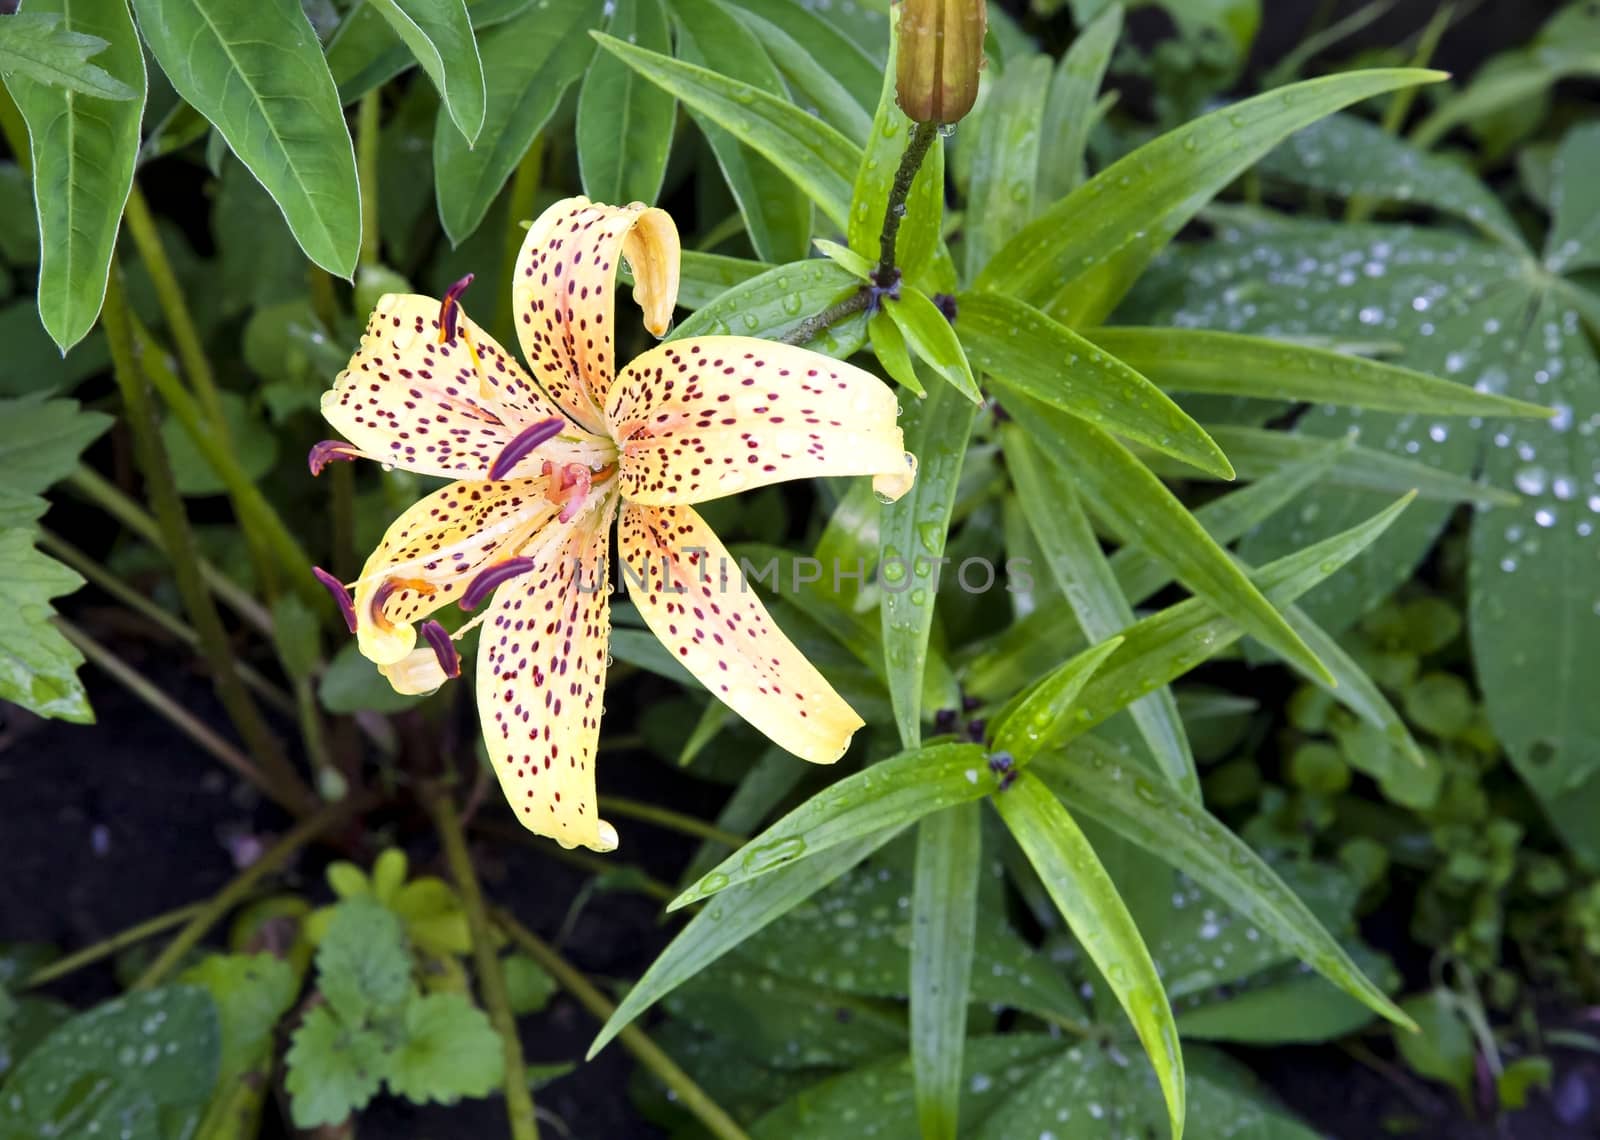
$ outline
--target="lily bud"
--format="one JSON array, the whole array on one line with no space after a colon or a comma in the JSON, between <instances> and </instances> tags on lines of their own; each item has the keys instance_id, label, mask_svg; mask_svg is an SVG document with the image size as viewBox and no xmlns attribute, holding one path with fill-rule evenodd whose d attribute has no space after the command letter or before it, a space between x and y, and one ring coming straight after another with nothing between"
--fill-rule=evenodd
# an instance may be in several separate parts
<instances>
[{"instance_id":1,"label":"lily bud","mask_svg":"<svg viewBox=\"0 0 1600 1140\"><path fill-rule=\"evenodd\" d=\"M904 0L901 6L896 80L899 105L908 117L918 122L952 124L969 113L978 95L986 29L986 0Z\"/></svg>"}]
</instances>

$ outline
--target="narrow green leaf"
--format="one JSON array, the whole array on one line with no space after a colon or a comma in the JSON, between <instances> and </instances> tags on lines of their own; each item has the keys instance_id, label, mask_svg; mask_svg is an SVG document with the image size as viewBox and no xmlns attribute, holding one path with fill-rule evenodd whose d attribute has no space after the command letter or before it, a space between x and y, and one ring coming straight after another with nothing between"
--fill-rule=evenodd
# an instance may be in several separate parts
<instances>
[{"instance_id":1,"label":"narrow green leaf","mask_svg":"<svg viewBox=\"0 0 1600 1140\"><path fill-rule=\"evenodd\" d=\"M862 159L859 148L831 127L788 102L759 88L627 43L604 34L593 33L600 46L689 107L695 109L766 158L800 187L837 227L847 229L852 182Z\"/></svg>"},{"instance_id":2,"label":"narrow green leaf","mask_svg":"<svg viewBox=\"0 0 1600 1140\"><path fill-rule=\"evenodd\" d=\"M1020 764L1027 762L1040 752L1052 748L1076 733L1073 725L1075 700L1100 667L1122 645L1122 636L1111 636L1072 657L1021 694L997 716L992 735L997 749L1009 753ZM1192 775L1185 782L1197 785Z\"/></svg>"},{"instance_id":3,"label":"narrow green leaf","mask_svg":"<svg viewBox=\"0 0 1600 1140\"><path fill-rule=\"evenodd\" d=\"M1240 621L1250 633L1285 658L1325 677L1326 671L1283 618L1174 495L1154 474L1114 439L1097 428L1024 396L1005 401L1050 458L1073 472L1091 507L1125 540L1166 562L1179 581Z\"/></svg>"},{"instance_id":4,"label":"narrow green leaf","mask_svg":"<svg viewBox=\"0 0 1600 1140\"><path fill-rule=\"evenodd\" d=\"M666 909L677 910L780 869L889 828L899 828L939 809L981 798L994 788L995 780L986 768L983 750L975 744L938 744L903 752L834 783L793 810L674 899Z\"/></svg>"},{"instance_id":5,"label":"narrow green leaf","mask_svg":"<svg viewBox=\"0 0 1600 1140\"><path fill-rule=\"evenodd\" d=\"M870 280L875 265L865 257L847 247L826 239L816 238L813 243L816 249L831 261L848 271L859 280L866 282Z\"/></svg>"},{"instance_id":6,"label":"narrow green leaf","mask_svg":"<svg viewBox=\"0 0 1600 1140\"><path fill-rule=\"evenodd\" d=\"M601 21L601 0L550 0L482 34L479 44L487 85L486 111L481 145L469 147L457 131L437 128L434 137L434 166L439 215L446 234L457 246L472 234L569 87L584 74L595 51L587 33Z\"/></svg>"},{"instance_id":7,"label":"narrow green leaf","mask_svg":"<svg viewBox=\"0 0 1600 1140\"><path fill-rule=\"evenodd\" d=\"M831 12L827 13L787 0L740 0L740 10L778 29L825 69L863 112L863 127L869 126L881 87L881 78L886 69L879 53L867 50ZM860 140L865 141L866 135L864 130Z\"/></svg>"},{"instance_id":8,"label":"narrow green leaf","mask_svg":"<svg viewBox=\"0 0 1600 1140\"><path fill-rule=\"evenodd\" d=\"M38 11L30 7L27 12L13 12L0 22L0 72L8 76L21 75L33 81L66 91L107 100L134 100L143 93L88 60L109 47L107 40L95 35L73 30L59 13Z\"/></svg>"},{"instance_id":9,"label":"narrow green leaf","mask_svg":"<svg viewBox=\"0 0 1600 1140\"><path fill-rule=\"evenodd\" d=\"M953 1140L957 1134L969 990L975 949L982 818L977 803L967 803L929 815L918 824L914 883L911 908L910 987L911 1053L916 1092L917 1114L923 1140Z\"/></svg>"},{"instance_id":10,"label":"narrow green leaf","mask_svg":"<svg viewBox=\"0 0 1600 1140\"><path fill-rule=\"evenodd\" d=\"M1068 750L1040 758L1031 770L1080 810L1180 870L1228 903L1233 909L1346 992L1399 1026L1411 1023L1377 985L1367 978L1307 907L1258 854L1205 809L1128 764L1116 751L1092 736L1080 739Z\"/></svg>"},{"instance_id":11,"label":"narrow green leaf","mask_svg":"<svg viewBox=\"0 0 1600 1140\"><path fill-rule=\"evenodd\" d=\"M694 336L737 335L779 339L808 318L856 291L861 284L857 278L829 260L810 259L772 268L729 289L674 328L667 339L676 340ZM843 358L858 349L865 337L866 317L864 313L828 328L807 346Z\"/></svg>"},{"instance_id":12,"label":"narrow green leaf","mask_svg":"<svg viewBox=\"0 0 1600 1140\"><path fill-rule=\"evenodd\" d=\"M94 37L109 44L96 58L110 78L136 92L136 99L107 100L48 85L19 71L6 77L6 86L28 125L40 243L37 303L42 324L63 354L90 332L101 309L123 208L132 185L146 85L144 57L124 0L41 0L28 6L29 15L58 17L66 33Z\"/></svg>"},{"instance_id":13,"label":"narrow green leaf","mask_svg":"<svg viewBox=\"0 0 1600 1140\"><path fill-rule=\"evenodd\" d=\"M992 294L968 293L959 297L956 327L973 367L1011 389L1051 405L1099 427L1137 441L1226 479L1234 475L1227 456L1193 419L1145 377L1058 322L1018 300Z\"/></svg>"},{"instance_id":14,"label":"narrow green leaf","mask_svg":"<svg viewBox=\"0 0 1600 1140\"><path fill-rule=\"evenodd\" d=\"M1165 390L1268 399L1279 399L1438 415L1550 418L1552 410L1396 365L1291 342L1208 329L1109 327L1086 332L1087 340L1141 372Z\"/></svg>"},{"instance_id":15,"label":"narrow green leaf","mask_svg":"<svg viewBox=\"0 0 1600 1140\"><path fill-rule=\"evenodd\" d=\"M903 387L920 397L926 397L926 391L917 376L903 336L893 319L883 308L869 316L868 329L874 354L888 375Z\"/></svg>"},{"instance_id":16,"label":"narrow green leaf","mask_svg":"<svg viewBox=\"0 0 1600 1140\"><path fill-rule=\"evenodd\" d=\"M469 144L476 142L485 120L486 88L482 64L465 0L366 0L366 6L379 12L408 47L438 91L451 118Z\"/></svg>"},{"instance_id":17,"label":"narrow green leaf","mask_svg":"<svg viewBox=\"0 0 1600 1140\"><path fill-rule=\"evenodd\" d=\"M994 797L995 806L1052 897L1082 949L1095 964L1130 1019L1154 1067L1166 1101L1173 1135L1181 1138L1186 1111L1183 1065L1175 1021L1155 967L1130 913L1085 836L1052 791L1031 770L1023 770L1010 788Z\"/></svg>"},{"instance_id":18,"label":"narrow green leaf","mask_svg":"<svg viewBox=\"0 0 1600 1140\"><path fill-rule=\"evenodd\" d=\"M1038 54L1010 61L1001 76L989 85L972 160L962 240L966 280L974 279L988 264L993 256L1033 215L1046 95L1050 87L1051 60L1047 55Z\"/></svg>"},{"instance_id":19,"label":"narrow green leaf","mask_svg":"<svg viewBox=\"0 0 1600 1140\"><path fill-rule=\"evenodd\" d=\"M360 202L353 148L338 96L319 42L297 0L264 0L243 4L220 0L133 0L143 38L177 92L207 118L276 201L307 257L338 277L349 278L356 262L360 240Z\"/></svg>"},{"instance_id":20,"label":"narrow green leaf","mask_svg":"<svg viewBox=\"0 0 1600 1140\"><path fill-rule=\"evenodd\" d=\"M1123 12L1120 4L1109 4L1082 29L1060 60L1050 84L1041 129L1037 197L1041 204L1052 204L1075 189L1083 181L1085 156L1095 103L1122 28Z\"/></svg>"},{"instance_id":21,"label":"narrow green leaf","mask_svg":"<svg viewBox=\"0 0 1600 1140\"><path fill-rule=\"evenodd\" d=\"M677 106L671 95L655 84L642 81L634 70L614 55L600 54L587 69L579 95L576 126L579 167L585 194L593 200L611 203L654 202L660 192L672 139ZM672 50L668 18L661 0L617 0L608 31L631 44L664 54Z\"/></svg>"},{"instance_id":22,"label":"narrow green leaf","mask_svg":"<svg viewBox=\"0 0 1600 1140\"><path fill-rule=\"evenodd\" d=\"M1568 273L1600 266L1600 207L1591 191L1600 176L1600 123L1575 126L1563 139L1552 163L1550 201L1552 221L1544 252L1545 265L1552 273Z\"/></svg>"},{"instance_id":23,"label":"narrow green leaf","mask_svg":"<svg viewBox=\"0 0 1600 1140\"><path fill-rule=\"evenodd\" d=\"M865 145L872 129L873 98L879 88L879 67L813 12L783 0L773 0L778 10L765 4L740 4L735 14L751 29L788 82L801 106L809 103L817 114L858 145ZM868 85L860 99L852 88L858 63ZM789 23L783 25L768 17L789 18Z\"/></svg>"},{"instance_id":24,"label":"narrow green leaf","mask_svg":"<svg viewBox=\"0 0 1600 1140\"><path fill-rule=\"evenodd\" d=\"M905 427L907 449L918 458L918 476L911 490L897 502L883 506L880 524L879 577L884 591L880 611L887 680L902 744L913 748L920 740L923 690L929 638L937 596L940 563L945 551L948 528L977 408L950 385L942 385L909 410Z\"/></svg>"},{"instance_id":25,"label":"narrow green leaf","mask_svg":"<svg viewBox=\"0 0 1600 1140\"><path fill-rule=\"evenodd\" d=\"M981 404L983 398L962 344L944 313L921 291L909 285L902 285L900 298L885 298L884 308L901 332L915 355L940 374L948 384L974 405Z\"/></svg>"},{"instance_id":26,"label":"narrow green leaf","mask_svg":"<svg viewBox=\"0 0 1600 1140\"><path fill-rule=\"evenodd\" d=\"M788 865L755 881L737 886L699 912L656 959L611 1015L587 1051L590 1059L625 1027L668 992L855 866L899 833L901 826L889 827L831 849L801 863Z\"/></svg>"},{"instance_id":27,"label":"narrow green leaf","mask_svg":"<svg viewBox=\"0 0 1600 1140\"><path fill-rule=\"evenodd\" d=\"M1154 257L1210 199L1290 133L1351 104L1404 86L1443 79L1443 73L1414 69L1383 69L1351 72L1300 83L1251 98L1209 114L1165 134L1108 167L1012 237L977 278L975 289L1015 295L1074 327L1102 322Z\"/></svg>"}]
</instances>

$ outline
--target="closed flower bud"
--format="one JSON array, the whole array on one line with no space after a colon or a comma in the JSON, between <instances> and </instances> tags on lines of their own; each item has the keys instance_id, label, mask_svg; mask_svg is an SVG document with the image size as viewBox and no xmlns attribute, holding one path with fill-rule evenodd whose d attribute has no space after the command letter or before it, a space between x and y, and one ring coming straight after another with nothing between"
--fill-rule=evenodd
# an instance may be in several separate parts
<instances>
[{"instance_id":1,"label":"closed flower bud","mask_svg":"<svg viewBox=\"0 0 1600 1140\"><path fill-rule=\"evenodd\" d=\"M918 122L948 124L958 121L970 111L978 95L986 25L986 0L903 0L899 26L899 49L896 75L898 103L907 116Z\"/></svg>"}]
</instances>

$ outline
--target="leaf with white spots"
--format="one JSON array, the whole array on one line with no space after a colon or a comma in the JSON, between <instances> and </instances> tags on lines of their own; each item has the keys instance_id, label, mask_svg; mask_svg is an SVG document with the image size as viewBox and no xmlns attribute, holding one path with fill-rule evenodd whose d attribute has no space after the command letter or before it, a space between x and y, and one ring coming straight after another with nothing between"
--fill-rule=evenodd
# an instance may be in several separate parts
<instances>
[{"instance_id":1,"label":"leaf with white spots","mask_svg":"<svg viewBox=\"0 0 1600 1140\"><path fill-rule=\"evenodd\" d=\"M804 321L854 293L861 286L858 279L830 260L814 258L770 268L730 286L714 298L695 307L694 314L674 328L667 341L707 335L741 335L777 341ZM865 341L867 317L860 313L828 328L806 346L842 360L857 351Z\"/></svg>"},{"instance_id":2,"label":"leaf with white spots","mask_svg":"<svg viewBox=\"0 0 1600 1140\"><path fill-rule=\"evenodd\" d=\"M1562 141L1551 168L1550 206L1553 218L1544 253L1545 264L1552 272L1565 273L1600 266L1600 205L1592 189L1600 182L1600 125L1588 124L1573 128Z\"/></svg>"}]
</instances>

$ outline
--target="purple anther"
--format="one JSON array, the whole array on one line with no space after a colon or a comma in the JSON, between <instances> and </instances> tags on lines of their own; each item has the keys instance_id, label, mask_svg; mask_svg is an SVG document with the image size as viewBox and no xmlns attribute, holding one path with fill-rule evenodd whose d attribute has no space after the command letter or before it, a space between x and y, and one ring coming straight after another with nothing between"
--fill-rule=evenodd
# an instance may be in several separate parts
<instances>
[{"instance_id":1,"label":"purple anther","mask_svg":"<svg viewBox=\"0 0 1600 1140\"><path fill-rule=\"evenodd\" d=\"M357 621L352 597L346 587L338 578L319 567L312 566L312 573L321 584L330 592L337 604L351 633L355 633L357 629Z\"/></svg>"},{"instance_id":2,"label":"purple anther","mask_svg":"<svg viewBox=\"0 0 1600 1140\"><path fill-rule=\"evenodd\" d=\"M337 461L353 461L359 454L353 445L341 440L323 440L313 445L308 454L308 466L313 477L319 476L329 463Z\"/></svg>"},{"instance_id":3,"label":"purple anther","mask_svg":"<svg viewBox=\"0 0 1600 1140\"><path fill-rule=\"evenodd\" d=\"M469 273L449 286L441 303L441 333L443 342L453 341L456 335L456 327L460 310L459 299L474 279L474 275Z\"/></svg>"},{"instance_id":4,"label":"purple anther","mask_svg":"<svg viewBox=\"0 0 1600 1140\"><path fill-rule=\"evenodd\" d=\"M988 767L991 772L998 777L998 791L1003 792L1013 784L1018 774L1013 756L1009 752L1003 751L998 751L988 755Z\"/></svg>"},{"instance_id":5,"label":"purple anther","mask_svg":"<svg viewBox=\"0 0 1600 1140\"><path fill-rule=\"evenodd\" d=\"M489 480L503 480L513 468L535 449L560 433L566 424L561 417L552 417L534 424L518 433L503 449L492 465L488 473Z\"/></svg>"},{"instance_id":6,"label":"purple anther","mask_svg":"<svg viewBox=\"0 0 1600 1140\"><path fill-rule=\"evenodd\" d=\"M459 599L460 609L470 611L482 602L498 585L532 570L535 564L531 558L513 557L494 564L481 571L468 586Z\"/></svg>"},{"instance_id":7,"label":"purple anther","mask_svg":"<svg viewBox=\"0 0 1600 1140\"><path fill-rule=\"evenodd\" d=\"M950 324L954 324L958 315L958 302L954 295L947 293L934 293L931 298L935 306Z\"/></svg>"},{"instance_id":8,"label":"purple anther","mask_svg":"<svg viewBox=\"0 0 1600 1140\"><path fill-rule=\"evenodd\" d=\"M449 633L441 624L433 620L427 620L421 627L422 635L434 652L445 676L449 678L459 677L460 672L460 658Z\"/></svg>"}]
</instances>

